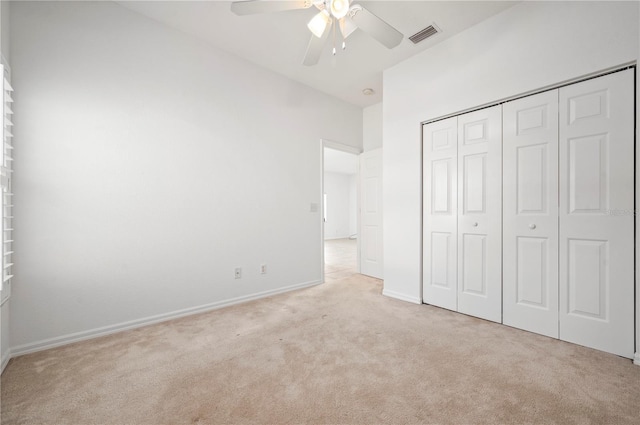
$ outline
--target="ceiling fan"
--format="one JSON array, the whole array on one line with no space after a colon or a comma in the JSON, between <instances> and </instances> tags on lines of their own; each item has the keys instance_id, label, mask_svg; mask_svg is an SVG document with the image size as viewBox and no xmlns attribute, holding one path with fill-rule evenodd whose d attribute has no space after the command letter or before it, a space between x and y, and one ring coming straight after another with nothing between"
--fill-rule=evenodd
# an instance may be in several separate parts
<instances>
[{"instance_id":1,"label":"ceiling fan","mask_svg":"<svg viewBox=\"0 0 640 425\"><path fill-rule=\"evenodd\" d=\"M246 1L236 1L231 4L231 11L237 15L245 15L265 13L299 9L306 9L314 6L320 11L307 23L312 35L302 64L309 66L317 64L333 27L336 34L334 25L339 25L342 38L342 49L346 46L345 41L355 30L359 28L385 46L390 49L395 47L403 40L403 34L377 16L358 4L352 4L350 0L303 0L283 1L250 0ZM333 55L336 55L335 39L334 37Z\"/></svg>"}]
</instances>

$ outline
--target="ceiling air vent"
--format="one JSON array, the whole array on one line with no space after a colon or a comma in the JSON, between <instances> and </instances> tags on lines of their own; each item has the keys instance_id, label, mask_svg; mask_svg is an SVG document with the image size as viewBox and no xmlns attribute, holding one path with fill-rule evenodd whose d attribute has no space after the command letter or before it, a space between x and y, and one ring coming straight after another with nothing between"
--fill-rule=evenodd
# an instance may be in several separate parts
<instances>
[{"instance_id":1,"label":"ceiling air vent","mask_svg":"<svg viewBox=\"0 0 640 425\"><path fill-rule=\"evenodd\" d=\"M415 44L419 43L427 38L432 36L440 32L438 28L434 25L429 25L429 26L425 28L413 35L408 38Z\"/></svg>"}]
</instances>

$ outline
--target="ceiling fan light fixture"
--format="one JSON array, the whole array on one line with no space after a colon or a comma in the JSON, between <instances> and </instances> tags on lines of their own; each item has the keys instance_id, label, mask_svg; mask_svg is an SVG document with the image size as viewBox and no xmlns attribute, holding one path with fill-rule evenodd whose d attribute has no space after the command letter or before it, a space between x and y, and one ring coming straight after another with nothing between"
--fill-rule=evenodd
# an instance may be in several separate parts
<instances>
[{"instance_id":1,"label":"ceiling fan light fixture","mask_svg":"<svg viewBox=\"0 0 640 425\"><path fill-rule=\"evenodd\" d=\"M282 1L260 0L243 0L239 1L231 1L231 11L237 15L251 15L263 13L310 8L315 7L318 11L307 24L311 34L302 64L308 66L317 65L324 47L333 34L332 41L334 53L342 41L342 49L346 48L345 41L357 28L389 49L396 47L404 38L403 34L379 17L362 6L351 0L294 0ZM334 25L340 25L340 35Z\"/></svg>"},{"instance_id":2,"label":"ceiling fan light fixture","mask_svg":"<svg viewBox=\"0 0 640 425\"><path fill-rule=\"evenodd\" d=\"M336 19L341 19L348 14L349 8L349 0L330 0L330 7L331 13Z\"/></svg>"},{"instance_id":3,"label":"ceiling fan light fixture","mask_svg":"<svg viewBox=\"0 0 640 425\"><path fill-rule=\"evenodd\" d=\"M321 38L325 31L331 19L329 14L326 10L322 10L312 18L309 22L307 26L314 36Z\"/></svg>"}]
</instances>

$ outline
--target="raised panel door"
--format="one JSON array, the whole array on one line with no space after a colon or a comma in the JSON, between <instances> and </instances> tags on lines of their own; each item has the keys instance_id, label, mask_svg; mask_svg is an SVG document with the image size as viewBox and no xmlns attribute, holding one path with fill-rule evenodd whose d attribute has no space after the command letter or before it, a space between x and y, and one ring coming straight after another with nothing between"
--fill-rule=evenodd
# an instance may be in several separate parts
<instances>
[{"instance_id":1,"label":"raised panel door","mask_svg":"<svg viewBox=\"0 0 640 425\"><path fill-rule=\"evenodd\" d=\"M366 152L360 155L360 177L361 207L360 244L361 248L360 265L360 273L382 279L383 275L383 260L382 203L382 148Z\"/></svg>"},{"instance_id":2,"label":"raised panel door","mask_svg":"<svg viewBox=\"0 0 640 425\"><path fill-rule=\"evenodd\" d=\"M457 310L457 145L457 117L423 125L423 187L424 193L423 216L423 299L425 303L453 310Z\"/></svg>"},{"instance_id":3,"label":"raised panel door","mask_svg":"<svg viewBox=\"0 0 640 425\"><path fill-rule=\"evenodd\" d=\"M565 87L560 89L559 161L560 177L559 216L560 220L559 289L560 338L569 341L626 357L633 358L634 280L634 123L633 71L626 70Z\"/></svg>"},{"instance_id":4,"label":"raised panel door","mask_svg":"<svg viewBox=\"0 0 640 425\"><path fill-rule=\"evenodd\" d=\"M501 212L502 208L502 142L501 105L458 116L458 289L458 311L470 315L497 322L502 322L502 260L501 256L502 230Z\"/></svg>"},{"instance_id":5,"label":"raised panel door","mask_svg":"<svg viewBox=\"0 0 640 425\"><path fill-rule=\"evenodd\" d=\"M503 324L558 338L558 89L504 103L503 108L503 175Z\"/></svg>"}]
</instances>

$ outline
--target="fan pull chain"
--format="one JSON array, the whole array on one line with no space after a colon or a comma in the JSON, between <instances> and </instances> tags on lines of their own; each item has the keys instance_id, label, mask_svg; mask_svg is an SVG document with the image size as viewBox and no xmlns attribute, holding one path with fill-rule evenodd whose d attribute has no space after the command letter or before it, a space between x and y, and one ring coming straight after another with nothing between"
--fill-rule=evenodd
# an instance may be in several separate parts
<instances>
[{"instance_id":1,"label":"fan pull chain","mask_svg":"<svg viewBox=\"0 0 640 425\"><path fill-rule=\"evenodd\" d=\"M333 56L337 55L336 54L336 26L337 26L335 22L334 21L332 27L333 31Z\"/></svg>"},{"instance_id":2,"label":"fan pull chain","mask_svg":"<svg viewBox=\"0 0 640 425\"><path fill-rule=\"evenodd\" d=\"M332 30L333 32L332 36L333 42L332 53L331 64L332 68L336 68L337 64L336 51L336 36L335 21L332 17Z\"/></svg>"}]
</instances>

